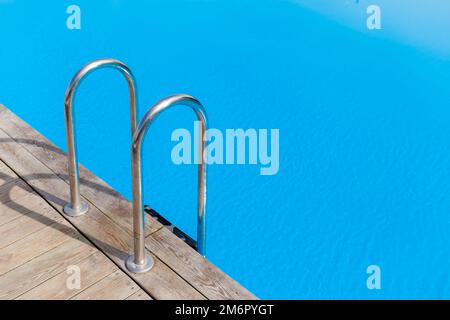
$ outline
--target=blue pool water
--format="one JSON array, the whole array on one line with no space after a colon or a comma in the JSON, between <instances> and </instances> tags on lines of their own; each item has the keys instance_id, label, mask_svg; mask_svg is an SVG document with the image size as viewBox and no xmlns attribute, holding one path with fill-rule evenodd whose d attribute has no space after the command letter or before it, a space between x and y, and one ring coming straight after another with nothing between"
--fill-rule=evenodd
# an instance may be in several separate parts
<instances>
[{"instance_id":1,"label":"blue pool water","mask_svg":"<svg viewBox=\"0 0 450 320\"><path fill-rule=\"evenodd\" d=\"M63 102L64 92L73 74L87 62L97 58L112 57L122 60L133 69L138 83L140 116L156 101L169 94L184 92L198 97L207 109L212 127L224 130L228 128L280 128L280 169L276 176L260 176L258 166L218 165L208 167L208 252L210 260L261 298L450 298L450 37L450 5L444 1L375 0L382 10L382 30L368 30L366 26L368 0L306 1L193 1L170 0L158 1L40 1L0 0L0 101L62 148L66 149ZM75 107L80 162L129 198L131 194L128 95L125 82L115 70L102 70L90 75L79 89ZM192 128L193 114L182 108L163 114L150 130L144 146L145 201L190 235L195 236L196 188L196 167L172 165L170 135L175 128ZM68 30L66 8L75 2L82 10L81 30ZM377 264L381 269L381 290L368 290L366 267Z\"/></svg>"}]
</instances>

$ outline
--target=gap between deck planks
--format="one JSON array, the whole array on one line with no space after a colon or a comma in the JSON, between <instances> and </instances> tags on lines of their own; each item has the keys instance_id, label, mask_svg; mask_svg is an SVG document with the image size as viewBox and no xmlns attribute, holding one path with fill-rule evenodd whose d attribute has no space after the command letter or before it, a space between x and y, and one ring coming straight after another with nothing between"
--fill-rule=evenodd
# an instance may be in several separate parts
<instances>
[{"instance_id":1,"label":"gap between deck planks","mask_svg":"<svg viewBox=\"0 0 450 320\"><path fill-rule=\"evenodd\" d=\"M90 240L124 271L128 273L141 287L153 297L159 299L255 299L256 297L200 255L150 216L146 215L146 246L155 259L155 267L150 272L138 275L129 273L124 267L123 262L132 249L132 223L130 202L85 168L80 165L81 194L90 204L91 208L88 214L75 218L65 218ZM69 191L67 175L67 161L64 153L44 137L0 104L0 157L9 165L31 186L57 210L62 214L62 207L68 200Z\"/></svg>"}]
</instances>

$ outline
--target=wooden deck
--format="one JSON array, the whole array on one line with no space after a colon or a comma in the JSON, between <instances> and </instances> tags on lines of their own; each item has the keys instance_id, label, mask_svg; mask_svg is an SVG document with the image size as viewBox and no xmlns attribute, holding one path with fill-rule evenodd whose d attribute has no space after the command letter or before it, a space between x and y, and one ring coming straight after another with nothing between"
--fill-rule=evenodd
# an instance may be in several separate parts
<instances>
[{"instance_id":1,"label":"wooden deck","mask_svg":"<svg viewBox=\"0 0 450 320\"><path fill-rule=\"evenodd\" d=\"M146 247L155 260L155 268L144 274L133 274L128 272L124 265L125 259L132 250L132 218L130 202L92 173L80 166L81 194L90 205L90 211L83 216L72 218L63 215L62 207L69 199L69 189L65 154L53 144L6 108L0 105L0 299L130 299L139 300L162 299L255 299L256 297L204 258L149 215L146 216ZM70 284L72 266L79 269L81 278L79 289Z\"/></svg>"}]
</instances>

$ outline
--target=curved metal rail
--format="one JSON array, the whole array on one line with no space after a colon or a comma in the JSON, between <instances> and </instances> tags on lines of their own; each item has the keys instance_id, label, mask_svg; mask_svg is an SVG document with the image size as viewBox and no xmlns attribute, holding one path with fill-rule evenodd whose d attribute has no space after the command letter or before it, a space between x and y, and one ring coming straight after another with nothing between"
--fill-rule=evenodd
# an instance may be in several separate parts
<instances>
[{"instance_id":1,"label":"curved metal rail","mask_svg":"<svg viewBox=\"0 0 450 320\"><path fill-rule=\"evenodd\" d=\"M70 216L78 216L85 213L89 210L88 203L81 201L79 182L78 162L76 152L74 132L73 117L72 107L73 103L73 98L80 82L84 79L87 74L94 70L102 68L113 68L121 71L128 83L130 102L131 134L133 135L137 125L136 114L136 89L134 77L130 69L123 62L113 59L99 59L87 64L77 72L70 82L65 94L65 98L64 102L65 108L65 116L67 140L67 148L68 166L70 185L70 203L64 206L64 212Z\"/></svg>"},{"instance_id":2,"label":"curved metal rail","mask_svg":"<svg viewBox=\"0 0 450 320\"><path fill-rule=\"evenodd\" d=\"M126 262L127 270L137 273L149 271L153 265L153 258L145 252L144 214L142 200L141 150L141 145L146 132L151 122L164 110L177 105L184 105L189 107L196 113L197 117L201 124L199 128L199 155L198 178L198 196L197 217L198 221L197 228L197 251L204 256L206 255L206 166L203 156L206 143L207 115L203 107L199 101L193 97L188 95L180 94L165 98L157 103L150 109L146 113L140 122L133 137L132 146L132 155L133 213L134 247L134 255L129 256Z\"/></svg>"}]
</instances>

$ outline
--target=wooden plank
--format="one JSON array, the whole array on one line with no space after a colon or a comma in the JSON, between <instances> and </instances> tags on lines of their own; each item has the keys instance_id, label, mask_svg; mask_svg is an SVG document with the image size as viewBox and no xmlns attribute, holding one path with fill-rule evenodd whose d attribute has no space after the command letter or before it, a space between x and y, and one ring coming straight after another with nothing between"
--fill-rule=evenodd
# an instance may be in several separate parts
<instances>
[{"instance_id":1,"label":"wooden plank","mask_svg":"<svg viewBox=\"0 0 450 320\"><path fill-rule=\"evenodd\" d=\"M75 264L93 254L96 250L93 246L88 243L82 236L78 234L75 239L71 239L45 253L5 274L0 277L0 299L13 299L44 282L64 270L70 265Z\"/></svg>"},{"instance_id":2,"label":"wooden plank","mask_svg":"<svg viewBox=\"0 0 450 320\"><path fill-rule=\"evenodd\" d=\"M2 162L0 160L0 186L1 186L9 182L18 178L13 171Z\"/></svg>"},{"instance_id":3,"label":"wooden plank","mask_svg":"<svg viewBox=\"0 0 450 320\"><path fill-rule=\"evenodd\" d=\"M61 213L63 205L69 200L69 189L67 184L25 149L10 139L4 131L0 128L0 142L0 153L4 162L8 165L14 165L14 170L35 189ZM65 217L88 238L105 253L123 270L128 273L124 265L126 259L133 246L132 236L93 205L88 214L75 218ZM166 265L156 258L154 267L151 272L143 274L129 274L137 282L152 296L158 299L205 299L202 295Z\"/></svg>"},{"instance_id":4,"label":"wooden plank","mask_svg":"<svg viewBox=\"0 0 450 320\"><path fill-rule=\"evenodd\" d=\"M66 300L78 294L110 274L113 272L117 271L117 267L101 252L98 251L76 264L69 264L79 267L80 273L80 288L74 288L68 287L67 283L69 275L67 272L67 268L55 276L30 290L17 298L21 300ZM113 288L113 290L120 290L120 288Z\"/></svg>"},{"instance_id":5,"label":"wooden plank","mask_svg":"<svg viewBox=\"0 0 450 320\"><path fill-rule=\"evenodd\" d=\"M145 291L141 289L142 290L140 290L126 298L126 300L153 300Z\"/></svg>"},{"instance_id":6,"label":"wooden plank","mask_svg":"<svg viewBox=\"0 0 450 320\"><path fill-rule=\"evenodd\" d=\"M72 227L67 225L67 222L64 223L60 222L55 222L55 223L41 230L11 244L0 251L0 275L5 273L25 263L47 251L48 251L56 247L62 243L76 236L77 232Z\"/></svg>"},{"instance_id":7,"label":"wooden plank","mask_svg":"<svg viewBox=\"0 0 450 320\"><path fill-rule=\"evenodd\" d=\"M134 293L140 290L139 286L136 285L127 275L120 271L115 271L109 275L83 291L70 299L77 300L123 300L125 299Z\"/></svg>"},{"instance_id":8,"label":"wooden plank","mask_svg":"<svg viewBox=\"0 0 450 320\"><path fill-rule=\"evenodd\" d=\"M31 188L23 181L20 179L16 179L14 180L9 182L1 186L0 187L0 203L5 204L9 202L28 195L32 192Z\"/></svg>"},{"instance_id":9,"label":"wooden plank","mask_svg":"<svg viewBox=\"0 0 450 320\"><path fill-rule=\"evenodd\" d=\"M9 201L5 203L0 203L0 226L1 226L25 215L31 212L27 208L41 205L43 200L35 194L30 193L13 201ZM23 204L22 203L26 204L26 208Z\"/></svg>"},{"instance_id":10,"label":"wooden plank","mask_svg":"<svg viewBox=\"0 0 450 320\"><path fill-rule=\"evenodd\" d=\"M180 239L174 236L166 227L146 238L146 246L151 249L153 253L166 263L185 279L192 284L209 299L256 299L256 297L243 287L208 261L202 257L194 250Z\"/></svg>"},{"instance_id":11,"label":"wooden plank","mask_svg":"<svg viewBox=\"0 0 450 320\"><path fill-rule=\"evenodd\" d=\"M55 223L64 221L60 214L51 207L42 199L40 199L41 201L32 208L28 209L24 207L26 214L6 224L0 225L0 249L5 247L15 242L24 238L29 235Z\"/></svg>"},{"instance_id":12,"label":"wooden plank","mask_svg":"<svg viewBox=\"0 0 450 320\"><path fill-rule=\"evenodd\" d=\"M57 147L50 141L2 105L0 105L0 109L1 129L8 133L16 142L20 144L29 151L62 179L68 183L67 159L65 153ZM131 203L105 182L81 165L79 166L80 182L80 190L81 194L103 212L126 230L132 231ZM145 222L145 230L147 236L163 227L155 218L148 217Z\"/></svg>"}]
</instances>

